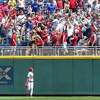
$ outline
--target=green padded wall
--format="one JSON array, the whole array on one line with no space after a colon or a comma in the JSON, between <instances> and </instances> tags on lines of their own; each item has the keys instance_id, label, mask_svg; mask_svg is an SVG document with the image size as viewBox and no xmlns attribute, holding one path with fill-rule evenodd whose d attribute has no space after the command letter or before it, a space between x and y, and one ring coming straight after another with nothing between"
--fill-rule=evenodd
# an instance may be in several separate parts
<instances>
[{"instance_id":1,"label":"green padded wall","mask_svg":"<svg viewBox=\"0 0 100 100\"><path fill-rule=\"evenodd\" d=\"M74 84L73 89L73 93L76 94L91 94L92 92L92 73L93 75L92 70L92 60L74 60L73 63L73 86Z\"/></svg>"},{"instance_id":2,"label":"green padded wall","mask_svg":"<svg viewBox=\"0 0 100 100\"><path fill-rule=\"evenodd\" d=\"M99 89L100 85L100 60L97 60L93 61L93 94L100 94L100 87Z\"/></svg>"},{"instance_id":3,"label":"green padded wall","mask_svg":"<svg viewBox=\"0 0 100 100\"><path fill-rule=\"evenodd\" d=\"M100 83L100 60L80 60L76 59L72 60L64 59L66 60L56 59L55 60L49 59L0 59L0 76L2 71L1 69L11 66L12 70L12 72L10 72L12 80L9 84L1 84L2 81L1 80L3 80L7 81L4 76L2 79L0 78L0 94L21 94L19 95L25 94L26 88L25 90L25 86L24 86L27 74L27 71L29 67L34 65L34 76L35 84L34 91L34 95L85 95L100 94L100 87L99 89Z\"/></svg>"}]
</instances>

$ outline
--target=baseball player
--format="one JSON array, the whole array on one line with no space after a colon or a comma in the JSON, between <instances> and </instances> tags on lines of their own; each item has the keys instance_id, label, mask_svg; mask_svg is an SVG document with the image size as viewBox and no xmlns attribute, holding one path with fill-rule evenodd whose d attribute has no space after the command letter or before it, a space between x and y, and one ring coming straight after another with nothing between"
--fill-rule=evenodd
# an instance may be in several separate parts
<instances>
[{"instance_id":1,"label":"baseball player","mask_svg":"<svg viewBox=\"0 0 100 100\"><path fill-rule=\"evenodd\" d=\"M27 89L28 94L31 96L33 95L34 82L34 80L33 76L34 78L33 67L30 67L28 70L27 79L25 85Z\"/></svg>"}]
</instances>

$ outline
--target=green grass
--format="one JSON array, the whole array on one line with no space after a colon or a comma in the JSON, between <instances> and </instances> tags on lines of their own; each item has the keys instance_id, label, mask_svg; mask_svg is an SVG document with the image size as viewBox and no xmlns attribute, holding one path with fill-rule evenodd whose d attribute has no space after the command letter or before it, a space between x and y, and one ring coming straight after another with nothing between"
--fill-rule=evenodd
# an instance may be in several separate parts
<instances>
[{"instance_id":1,"label":"green grass","mask_svg":"<svg viewBox=\"0 0 100 100\"><path fill-rule=\"evenodd\" d=\"M88 96L84 97L0 97L0 100L100 100L100 97L97 97Z\"/></svg>"}]
</instances>

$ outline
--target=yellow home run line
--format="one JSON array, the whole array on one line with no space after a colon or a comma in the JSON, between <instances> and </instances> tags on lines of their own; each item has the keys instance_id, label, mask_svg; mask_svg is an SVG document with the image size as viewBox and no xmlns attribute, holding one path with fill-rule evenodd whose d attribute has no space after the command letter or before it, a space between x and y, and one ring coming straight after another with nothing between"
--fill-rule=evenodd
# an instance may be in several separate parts
<instances>
[{"instance_id":1,"label":"yellow home run line","mask_svg":"<svg viewBox=\"0 0 100 100\"><path fill-rule=\"evenodd\" d=\"M63 59L70 59L68 60L73 59L73 60L77 59L81 60L81 59L85 60L85 59L89 60L94 59L100 59L100 56L0 56L0 59L48 59L46 60L51 59L60 59L58 60Z\"/></svg>"}]
</instances>

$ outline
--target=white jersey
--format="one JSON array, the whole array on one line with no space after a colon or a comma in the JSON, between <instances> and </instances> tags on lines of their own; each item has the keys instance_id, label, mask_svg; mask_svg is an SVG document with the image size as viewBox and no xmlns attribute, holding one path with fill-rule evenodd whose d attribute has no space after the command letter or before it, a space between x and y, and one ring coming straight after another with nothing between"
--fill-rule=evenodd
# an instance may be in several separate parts
<instances>
[{"instance_id":1,"label":"white jersey","mask_svg":"<svg viewBox=\"0 0 100 100\"><path fill-rule=\"evenodd\" d=\"M69 24L67 28L68 36L68 37L72 36L74 32L74 27L71 23L70 26Z\"/></svg>"},{"instance_id":2,"label":"white jersey","mask_svg":"<svg viewBox=\"0 0 100 100\"><path fill-rule=\"evenodd\" d=\"M33 72L28 72L28 75L27 75L29 82L33 82L34 81L33 78L34 75Z\"/></svg>"},{"instance_id":3,"label":"white jersey","mask_svg":"<svg viewBox=\"0 0 100 100\"><path fill-rule=\"evenodd\" d=\"M24 8L25 8L25 0L17 0L18 4L19 7Z\"/></svg>"}]
</instances>

